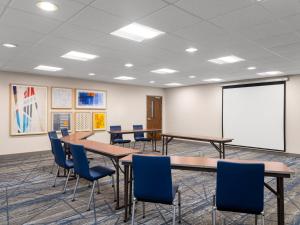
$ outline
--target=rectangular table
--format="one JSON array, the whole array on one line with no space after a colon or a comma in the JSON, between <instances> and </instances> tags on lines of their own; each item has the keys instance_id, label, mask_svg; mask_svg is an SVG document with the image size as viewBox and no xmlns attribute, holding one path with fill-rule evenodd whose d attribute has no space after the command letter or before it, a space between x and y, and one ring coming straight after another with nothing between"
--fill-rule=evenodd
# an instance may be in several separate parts
<instances>
[{"instance_id":1,"label":"rectangular table","mask_svg":"<svg viewBox=\"0 0 300 225\"><path fill-rule=\"evenodd\" d=\"M110 142L112 145L112 134L132 134L140 132L147 133L151 133L152 135L152 150L157 151L157 145L156 134L161 132L163 130L159 129L141 129L137 130L128 130L112 131L108 131L110 134Z\"/></svg>"},{"instance_id":2,"label":"rectangular table","mask_svg":"<svg viewBox=\"0 0 300 225\"><path fill-rule=\"evenodd\" d=\"M192 136L187 135L183 135L174 133L163 133L162 136L162 155L166 154L167 156L168 154L168 143L174 139L175 138L189 140L205 142L209 142L219 153L219 157L225 159L225 144L228 143L232 142L234 140L231 138L214 137L206 136L196 136L190 135Z\"/></svg>"},{"instance_id":3,"label":"rectangular table","mask_svg":"<svg viewBox=\"0 0 300 225\"><path fill-rule=\"evenodd\" d=\"M269 184L265 183L265 187L275 194L277 198L277 203L278 225L284 225L284 178L289 178L294 172L284 164L280 162L269 162L249 160L227 159L221 159L221 160L230 162L245 163L264 163L265 167L265 177L276 177L276 190L272 188ZM200 157L174 156L170 156L172 169L210 172L217 173L217 163L220 159ZM127 221L128 217L128 207L130 207L132 203L132 170L131 166L132 162L132 155L128 155L120 160L124 167L125 172L124 185L124 200L125 208L124 217L124 221Z\"/></svg>"},{"instance_id":4,"label":"rectangular table","mask_svg":"<svg viewBox=\"0 0 300 225\"><path fill-rule=\"evenodd\" d=\"M107 157L110 158L116 170L116 193L117 197L116 202L116 209L120 209L121 208L120 203L120 193L119 188L120 184L119 179L121 169L120 166L119 160L125 156L135 153L139 153L139 151L137 150L122 147L103 143L97 141L87 140L83 140L80 138L85 138L89 137L88 133L79 132L72 134L69 136L62 138L63 143L82 145L87 151L102 155Z\"/></svg>"}]
</instances>

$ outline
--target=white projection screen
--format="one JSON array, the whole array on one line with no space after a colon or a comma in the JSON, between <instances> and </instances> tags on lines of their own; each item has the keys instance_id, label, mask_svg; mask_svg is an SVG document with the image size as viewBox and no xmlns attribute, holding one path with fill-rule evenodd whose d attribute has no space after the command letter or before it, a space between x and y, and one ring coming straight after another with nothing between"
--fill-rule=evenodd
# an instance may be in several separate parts
<instances>
[{"instance_id":1,"label":"white projection screen","mask_svg":"<svg viewBox=\"0 0 300 225\"><path fill-rule=\"evenodd\" d=\"M278 150L285 151L285 81L278 81L280 82L266 83L248 84L223 87L223 136L226 138L234 138L233 145L274 150Z\"/></svg>"}]
</instances>

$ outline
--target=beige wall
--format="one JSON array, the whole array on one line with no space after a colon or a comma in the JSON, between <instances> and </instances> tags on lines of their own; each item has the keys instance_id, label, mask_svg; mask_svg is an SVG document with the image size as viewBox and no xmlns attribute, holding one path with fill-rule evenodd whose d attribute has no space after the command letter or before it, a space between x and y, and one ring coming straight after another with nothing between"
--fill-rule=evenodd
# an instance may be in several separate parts
<instances>
[{"instance_id":1,"label":"beige wall","mask_svg":"<svg viewBox=\"0 0 300 225\"><path fill-rule=\"evenodd\" d=\"M191 134L197 135L210 135L217 136L221 135L222 124L222 87L219 85L200 85L198 86L184 87L168 89L165 92L165 108L166 116L165 127L168 132L177 132L182 133L182 131L186 131ZM295 76L291 76L286 86L286 147L287 152L300 154L300 75Z\"/></svg>"},{"instance_id":2,"label":"beige wall","mask_svg":"<svg viewBox=\"0 0 300 225\"><path fill-rule=\"evenodd\" d=\"M0 131L0 155L7 154L38 151L50 149L49 143L47 135L21 136L9 136L9 84L13 83L20 84L24 84L48 86L80 88L85 89L107 90L107 106L108 126L111 124L121 124L123 128L127 129L131 128L133 123L146 125L146 95L156 95L163 96L163 89L142 87L136 86L112 84L90 81L67 78L60 78L37 75L22 74L5 72L0 72L0 99L1 105L0 116L1 120ZM100 131L92 138L105 142L109 142L109 134L105 131ZM50 87L48 90L48 101L50 107ZM49 120L48 125L49 131L51 128L50 115L48 115Z\"/></svg>"}]
</instances>

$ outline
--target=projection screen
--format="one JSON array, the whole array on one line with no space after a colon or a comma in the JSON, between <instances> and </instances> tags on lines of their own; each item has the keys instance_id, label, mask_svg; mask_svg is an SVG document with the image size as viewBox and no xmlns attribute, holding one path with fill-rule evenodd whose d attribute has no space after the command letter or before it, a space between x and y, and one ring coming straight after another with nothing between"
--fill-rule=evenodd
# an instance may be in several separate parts
<instances>
[{"instance_id":1,"label":"projection screen","mask_svg":"<svg viewBox=\"0 0 300 225\"><path fill-rule=\"evenodd\" d=\"M278 81L280 82L266 83L248 84L223 87L223 111L222 115L223 127L223 136L227 138L234 138L233 145L243 146L248 147L268 149L285 151L285 81Z\"/></svg>"}]
</instances>

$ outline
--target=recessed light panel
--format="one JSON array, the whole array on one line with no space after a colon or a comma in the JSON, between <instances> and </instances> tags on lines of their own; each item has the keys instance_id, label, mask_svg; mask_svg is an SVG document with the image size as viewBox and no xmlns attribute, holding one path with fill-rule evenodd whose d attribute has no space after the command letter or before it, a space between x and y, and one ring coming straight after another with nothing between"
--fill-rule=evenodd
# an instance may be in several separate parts
<instances>
[{"instance_id":1,"label":"recessed light panel","mask_svg":"<svg viewBox=\"0 0 300 225\"><path fill-rule=\"evenodd\" d=\"M115 77L114 79L119 80L135 80L136 78L128 76L117 76L119 77Z\"/></svg>"},{"instance_id":2,"label":"recessed light panel","mask_svg":"<svg viewBox=\"0 0 300 225\"><path fill-rule=\"evenodd\" d=\"M56 11L58 8L56 5L50 2L45 1L41 1L39 2L35 5L38 5L36 6L45 11L51 11L49 12L53 11Z\"/></svg>"},{"instance_id":3,"label":"recessed light panel","mask_svg":"<svg viewBox=\"0 0 300 225\"><path fill-rule=\"evenodd\" d=\"M87 61L92 60L99 57L99 56L87 53L80 52L76 51L71 51L61 56L62 58L73 59L71 60Z\"/></svg>"},{"instance_id":4,"label":"recessed light panel","mask_svg":"<svg viewBox=\"0 0 300 225\"><path fill-rule=\"evenodd\" d=\"M253 66L246 68L249 70L255 70L257 68Z\"/></svg>"},{"instance_id":5,"label":"recessed light panel","mask_svg":"<svg viewBox=\"0 0 300 225\"><path fill-rule=\"evenodd\" d=\"M91 76L95 76L97 74L93 73L90 73L87 75Z\"/></svg>"},{"instance_id":6,"label":"recessed light panel","mask_svg":"<svg viewBox=\"0 0 300 225\"><path fill-rule=\"evenodd\" d=\"M33 69L38 70L47 71L54 72L62 70L62 68L50 66L42 65L40 65L36 67Z\"/></svg>"},{"instance_id":7,"label":"recessed light panel","mask_svg":"<svg viewBox=\"0 0 300 225\"><path fill-rule=\"evenodd\" d=\"M246 60L239 57L232 55L229 56L221 57L219 58L207 60L210 62L218 64L227 64L239 62L244 61Z\"/></svg>"},{"instance_id":8,"label":"recessed light panel","mask_svg":"<svg viewBox=\"0 0 300 225\"><path fill-rule=\"evenodd\" d=\"M4 47L11 48L13 48L17 47L17 45L9 43L5 43L1 45Z\"/></svg>"},{"instance_id":9,"label":"recessed light panel","mask_svg":"<svg viewBox=\"0 0 300 225\"><path fill-rule=\"evenodd\" d=\"M149 83L154 84L156 82L154 81L149 81Z\"/></svg>"},{"instance_id":10,"label":"recessed light panel","mask_svg":"<svg viewBox=\"0 0 300 225\"><path fill-rule=\"evenodd\" d=\"M283 75L284 73L280 71L269 71L265 72L257 73L257 75L266 76L272 76L279 75Z\"/></svg>"},{"instance_id":11,"label":"recessed light panel","mask_svg":"<svg viewBox=\"0 0 300 225\"><path fill-rule=\"evenodd\" d=\"M193 75L192 75L188 77L191 79L193 79L197 77Z\"/></svg>"},{"instance_id":12,"label":"recessed light panel","mask_svg":"<svg viewBox=\"0 0 300 225\"><path fill-rule=\"evenodd\" d=\"M219 82L223 81L223 79L217 78L212 78L203 80L205 82Z\"/></svg>"},{"instance_id":13,"label":"recessed light panel","mask_svg":"<svg viewBox=\"0 0 300 225\"><path fill-rule=\"evenodd\" d=\"M183 84L179 83L174 83L176 82L172 83L167 83L164 85L169 86L181 86Z\"/></svg>"},{"instance_id":14,"label":"recessed light panel","mask_svg":"<svg viewBox=\"0 0 300 225\"><path fill-rule=\"evenodd\" d=\"M159 69L150 71L153 73L162 74L172 74L177 72L179 71L167 68L163 68Z\"/></svg>"},{"instance_id":15,"label":"recessed light panel","mask_svg":"<svg viewBox=\"0 0 300 225\"><path fill-rule=\"evenodd\" d=\"M119 29L111 33L111 35L112 35L124 38L135 41L140 42L145 41L143 40L151 39L159 35L164 34L164 32L157 30L153 28L136 23L132 23Z\"/></svg>"},{"instance_id":16,"label":"recessed light panel","mask_svg":"<svg viewBox=\"0 0 300 225\"><path fill-rule=\"evenodd\" d=\"M194 52L198 51L198 49L193 47L189 47L191 48L187 48L185 51L190 53L194 53Z\"/></svg>"},{"instance_id":17,"label":"recessed light panel","mask_svg":"<svg viewBox=\"0 0 300 225\"><path fill-rule=\"evenodd\" d=\"M129 63L126 63L124 66L129 68L134 66L132 65L134 64Z\"/></svg>"}]
</instances>

